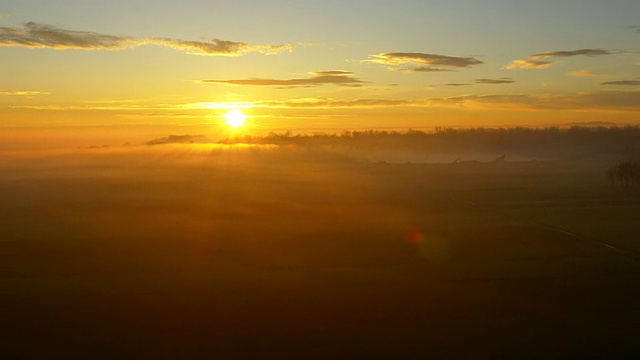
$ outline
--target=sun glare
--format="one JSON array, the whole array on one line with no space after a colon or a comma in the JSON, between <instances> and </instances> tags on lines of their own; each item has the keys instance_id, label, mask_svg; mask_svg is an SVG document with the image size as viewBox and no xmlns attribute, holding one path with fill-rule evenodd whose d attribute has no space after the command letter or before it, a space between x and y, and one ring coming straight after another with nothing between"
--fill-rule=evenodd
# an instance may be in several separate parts
<instances>
[{"instance_id":1,"label":"sun glare","mask_svg":"<svg viewBox=\"0 0 640 360\"><path fill-rule=\"evenodd\" d=\"M228 125L233 128L237 128L242 127L245 123L246 119L246 115L241 111L237 109L235 109L227 112L224 116L226 120L227 125Z\"/></svg>"}]
</instances>

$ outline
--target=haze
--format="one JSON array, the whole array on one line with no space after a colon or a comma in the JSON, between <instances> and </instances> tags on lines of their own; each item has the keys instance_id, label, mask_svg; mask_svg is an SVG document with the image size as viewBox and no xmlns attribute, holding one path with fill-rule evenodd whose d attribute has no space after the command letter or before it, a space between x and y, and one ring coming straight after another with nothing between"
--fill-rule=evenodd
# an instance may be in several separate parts
<instances>
[{"instance_id":1,"label":"haze","mask_svg":"<svg viewBox=\"0 0 640 360\"><path fill-rule=\"evenodd\" d=\"M640 160L639 1L268 1L0 1L0 319L0 358L5 359L138 359L371 358L498 359L639 358L640 243Z\"/></svg>"}]
</instances>

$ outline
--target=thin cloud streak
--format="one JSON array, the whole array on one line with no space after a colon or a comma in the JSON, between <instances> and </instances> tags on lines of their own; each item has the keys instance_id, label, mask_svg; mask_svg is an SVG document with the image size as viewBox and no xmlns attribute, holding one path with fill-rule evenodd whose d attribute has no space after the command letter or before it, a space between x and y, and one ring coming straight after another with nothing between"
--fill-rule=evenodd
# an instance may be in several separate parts
<instances>
[{"instance_id":1,"label":"thin cloud streak","mask_svg":"<svg viewBox=\"0 0 640 360\"><path fill-rule=\"evenodd\" d=\"M539 59L560 58L565 57L582 56L586 56L590 57L595 56L612 55L618 53L609 50L601 49L581 49L577 50L571 50L553 51L529 55L528 57L534 60L514 60L512 63L502 68L510 70L535 69L545 69L559 62L558 61L536 60Z\"/></svg>"},{"instance_id":2,"label":"thin cloud streak","mask_svg":"<svg viewBox=\"0 0 640 360\"><path fill-rule=\"evenodd\" d=\"M594 77L601 76L588 70L577 70L579 71L574 71L567 74L571 76L584 77Z\"/></svg>"},{"instance_id":3,"label":"thin cloud streak","mask_svg":"<svg viewBox=\"0 0 640 360\"><path fill-rule=\"evenodd\" d=\"M354 75L354 73L349 71L341 70L331 70L327 71L314 71L309 73L316 76L345 76Z\"/></svg>"},{"instance_id":4,"label":"thin cloud streak","mask_svg":"<svg viewBox=\"0 0 640 360\"><path fill-rule=\"evenodd\" d=\"M614 81L604 82L600 84L602 85L607 85L626 86L640 86L640 80L623 80L621 81Z\"/></svg>"},{"instance_id":5,"label":"thin cloud streak","mask_svg":"<svg viewBox=\"0 0 640 360\"><path fill-rule=\"evenodd\" d=\"M182 51L188 54L208 56L241 56L249 53L256 52L268 55L276 54L280 52L287 51L291 52L293 49L293 45L253 45L240 42L236 42L214 39L210 42L189 41L169 38L147 38L142 40L142 44L146 44L162 46Z\"/></svg>"},{"instance_id":6,"label":"thin cloud streak","mask_svg":"<svg viewBox=\"0 0 640 360\"><path fill-rule=\"evenodd\" d=\"M359 87L365 82L351 76L353 73L341 70L332 70L330 71L319 71L311 72L312 77L308 78L280 79L269 79L257 78L243 79L221 80L212 79L210 80L200 80L201 83L217 83L235 85L270 86L278 86L282 88L309 87L330 84L341 86Z\"/></svg>"},{"instance_id":7,"label":"thin cloud streak","mask_svg":"<svg viewBox=\"0 0 640 360\"><path fill-rule=\"evenodd\" d=\"M584 56L591 56L612 55L616 53L608 50L600 49L578 49L580 50L564 51L557 51L547 52L536 54L528 56L533 59L552 58L561 57Z\"/></svg>"},{"instance_id":8,"label":"thin cloud streak","mask_svg":"<svg viewBox=\"0 0 640 360\"><path fill-rule=\"evenodd\" d=\"M393 71L405 72L410 73L429 73L442 72L453 71L450 69L442 68L428 67L424 66L426 67L405 67L393 69Z\"/></svg>"},{"instance_id":9,"label":"thin cloud streak","mask_svg":"<svg viewBox=\"0 0 640 360\"><path fill-rule=\"evenodd\" d=\"M512 70L517 69L545 69L556 63L552 61L544 61L522 60L514 60L512 63L504 67L504 69Z\"/></svg>"},{"instance_id":10,"label":"thin cloud streak","mask_svg":"<svg viewBox=\"0 0 640 360\"><path fill-rule=\"evenodd\" d=\"M27 22L22 29L6 27L0 27L0 46L14 46L30 48L72 49L100 49L117 50L135 46L135 39L130 37L123 37L92 32L61 29L53 26L45 25L33 22Z\"/></svg>"},{"instance_id":11,"label":"thin cloud streak","mask_svg":"<svg viewBox=\"0 0 640 360\"><path fill-rule=\"evenodd\" d=\"M278 108L365 108L388 107L406 106L427 105L423 100L391 99L363 99L343 100L328 98L304 98L300 99L294 99L270 101L263 101L255 103L257 107Z\"/></svg>"},{"instance_id":12,"label":"thin cloud streak","mask_svg":"<svg viewBox=\"0 0 640 360\"><path fill-rule=\"evenodd\" d=\"M477 79L473 80L477 83L482 84L507 84L514 83L515 81L511 79L503 78L505 79L488 79L485 78L481 79Z\"/></svg>"},{"instance_id":13,"label":"thin cloud streak","mask_svg":"<svg viewBox=\"0 0 640 360\"><path fill-rule=\"evenodd\" d=\"M47 92L35 91L0 91L0 96L34 96L49 95L51 94Z\"/></svg>"},{"instance_id":14,"label":"thin cloud streak","mask_svg":"<svg viewBox=\"0 0 640 360\"><path fill-rule=\"evenodd\" d=\"M449 98L429 99L431 105L438 106L471 109L510 110L523 111L539 110L546 111L562 110L581 111L631 111L635 112L640 111L640 91L604 91L602 92L569 94L564 95L469 95Z\"/></svg>"},{"instance_id":15,"label":"thin cloud streak","mask_svg":"<svg viewBox=\"0 0 640 360\"><path fill-rule=\"evenodd\" d=\"M602 92L570 94L566 95L527 95L523 94L509 95L467 95L450 97L414 99L364 99L342 100L327 98L311 98L293 99L278 101L263 101L254 103L254 107L281 108L369 108L392 107L429 107L450 108L466 110L484 110L545 111L565 110L578 111L640 111L640 91L602 91Z\"/></svg>"},{"instance_id":16,"label":"thin cloud streak","mask_svg":"<svg viewBox=\"0 0 640 360\"><path fill-rule=\"evenodd\" d=\"M214 39L210 42L190 41L178 39L154 37L142 38L110 35L93 32L70 30L28 21L23 28L0 27L0 46L11 47L44 48L58 50L74 49L79 50L120 50L134 48L147 45L163 46L184 52L188 54L212 56L240 56L254 52L270 55L285 51L292 51L294 45L254 45L245 43Z\"/></svg>"},{"instance_id":17,"label":"thin cloud streak","mask_svg":"<svg viewBox=\"0 0 640 360\"><path fill-rule=\"evenodd\" d=\"M518 94L510 95L500 94L478 95L467 95L448 97L438 97L411 99L406 98L400 99L363 98L355 99L340 99L316 97L258 101L249 103L197 103L148 105L140 104L118 105L102 104L78 106L49 105L33 106L10 106L10 108L38 110L62 111L92 110L121 112L128 115L141 114L145 116L167 116L167 110L172 111L171 116L200 118L204 116L193 111L212 109L222 109L231 107L285 109L312 109L357 108L363 109L405 107L448 108L464 110L562 111L615 111L640 112L640 90L609 90L589 93L578 93L562 95L547 94L535 95ZM640 86L640 80L630 80L623 82L611 82L617 85Z\"/></svg>"},{"instance_id":18,"label":"thin cloud streak","mask_svg":"<svg viewBox=\"0 0 640 360\"><path fill-rule=\"evenodd\" d=\"M534 110L552 111L556 110L587 111L599 110L604 111L640 111L640 91L633 92L623 91L602 91L604 92L584 93L561 95L472 95L440 99L432 99L434 106L437 102L442 106L448 106L462 108L475 109L517 110L521 111Z\"/></svg>"},{"instance_id":19,"label":"thin cloud streak","mask_svg":"<svg viewBox=\"0 0 640 360\"><path fill-rule=\"evenodd\" d=\"M253 103L249 102L226 102L222 103L206 102L171 104L162 103L154 104L138 102L124 101L112 101L107 100L103 101L94 101L84 105L59 105L55 104L47 105L12 105L8 108L21 109L61 111L89 111L93 110L106 111L134 112L151 111L160 111L163 115L168 111L183 111L221 109L226 109L249 108L253 107Z\"/></svg>"},{"instance_id":20,"label":"thin cloud streak","mask_svg":"<svg viewBox=\"0 0 640 360\"><path fill-rule=\"evenodd\" d=\"M467 68L476 65L484 64L484 62L472 57L458 57L443 55L420 53L399 52L395 53L382 53L375 55L370 55L369 59L360 61L363 63L369 63L387 65L389 70L405 72L436 72L451 71L458 68Z\"/></svg>"},{"instance_id":21,"label":"thin cloud streak","mask_svg":"<svg viewBox=\"0 0 640 360\"><path fill-rule=\"evenodd\" d=\"M589 70L583 69L584 70L579 70L567 73L567 75L579 77L587 77L600 78L604 78L617 77L613 74L603 73L595 73Z\"/></svg>"}]
</instances>

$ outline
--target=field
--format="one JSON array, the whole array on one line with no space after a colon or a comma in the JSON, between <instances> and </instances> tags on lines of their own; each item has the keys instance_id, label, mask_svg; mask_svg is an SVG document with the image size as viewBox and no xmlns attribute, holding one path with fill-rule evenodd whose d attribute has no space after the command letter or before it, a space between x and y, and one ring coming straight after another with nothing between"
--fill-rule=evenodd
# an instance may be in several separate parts
<instances>
[{"instance_id":1,"label":"field","mask_svg":"<svg viewBox=\"0 0 640 360\"><path fill-rule=\"evenodd\" d=\"M172 144L121 149L83 149L52 154L16 156L2 162L0 187L0 307L3 321L0 349L1 358L208 358L457 358L496 359L637 358L640 354L640 192L632 187L612 186L605 180L605 163L567 160L429 163L369 161L321 148L307 149L295 146Z\"/></svg>"}]
</instances>

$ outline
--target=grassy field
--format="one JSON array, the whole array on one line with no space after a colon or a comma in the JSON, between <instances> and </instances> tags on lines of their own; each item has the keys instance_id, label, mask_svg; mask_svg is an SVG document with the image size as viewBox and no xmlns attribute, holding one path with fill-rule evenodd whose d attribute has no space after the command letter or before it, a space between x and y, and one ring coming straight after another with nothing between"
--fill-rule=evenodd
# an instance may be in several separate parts
<instances>
[{"instance_id":1,"label":"grassy field","mask_svg":"<svg viewBox=\"0 0 640 360\"><path fill-rule=\"evenodd\" d=\"M217 358L455 358L496 359L637 358L640 354L640 291L640 193L635 189L608 186L602 165L582 162L544 161L439 164L375 163L317 151L280 147L207 149L203 146L180 145L127 151L87 150L3 162L0 183L0 305L3 321L0 349L1 358Z\"/></svg>"}]
</instances>

